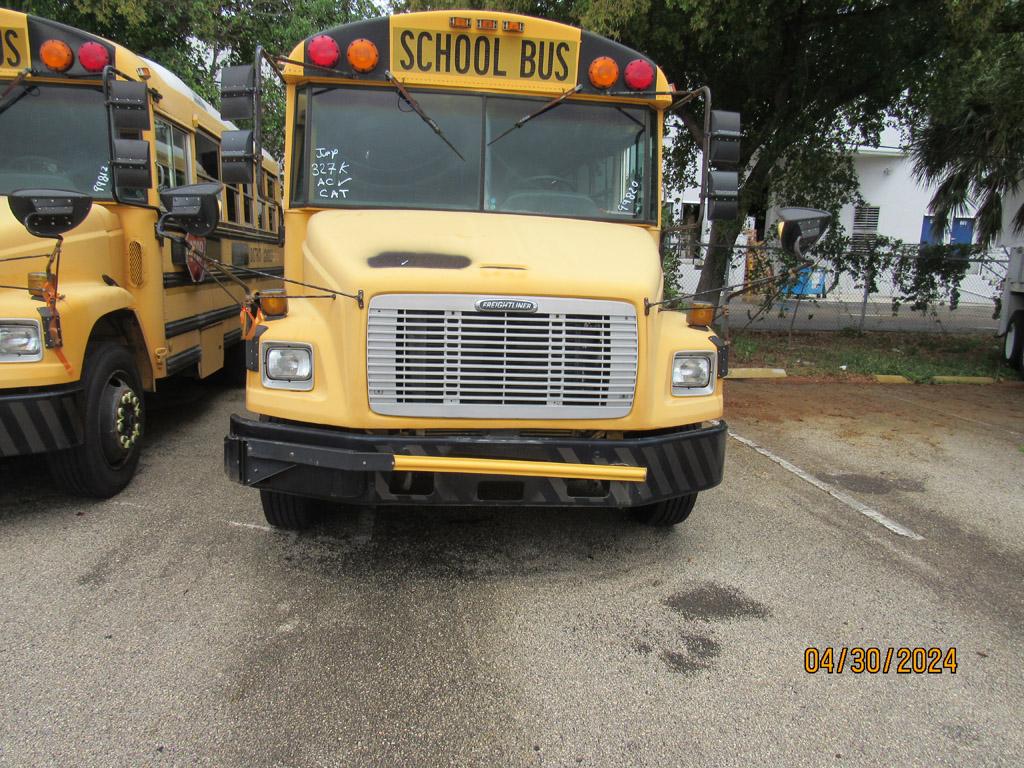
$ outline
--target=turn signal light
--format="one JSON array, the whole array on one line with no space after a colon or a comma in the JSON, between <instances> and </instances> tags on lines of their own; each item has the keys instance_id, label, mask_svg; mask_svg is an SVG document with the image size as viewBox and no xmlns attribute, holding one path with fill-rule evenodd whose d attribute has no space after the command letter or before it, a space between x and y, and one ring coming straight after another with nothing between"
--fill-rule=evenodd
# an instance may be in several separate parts
<instances>
[{"instance_id":1,"label":"turn signal light","mask_svg":"<svg viewBox=\"0 0 1024 768\"><path fill-rule=\"evenodd\" d=\"M40 58L47 68L56 72L64 72L71 68L74 58L71 48L68 44L60 40L50 39L42 43L39 50Z\"/></svg>"},{"instance_id":2,"label":"turn signal light","mask_svg":"<svg viewBox=\"0 0 1024 768\"><path fill-rule=\"evenodd\" d=\"M714 320L715 309L713 305L705 304L693 304L689 310L688 315L688 324L692 326L710 326Z\"/></svg>"},{"instance_id":3,"label":"turn signal light","mask_svg":"<svg viewBox=\"0 0 1024 768\"><path fill-rule=\"evenodd\" d=\"M595 88L603 90L609 88L618 80L619 74L619 68L616 62L612 58L605 56L594 59L591 63L589 69L589 77L591 82Z\"/></svg>"},{"instance_id":4,"label":"turn signal light","mask_svg":"<svg viewBox=\"0 0 1024 768\"><path fill-rule=\"evenodd\" d=\"M288 312L288 303L287 296L284 289L266 289L259 292L259 302L264 315L269 318L286 316Z\"/></svg>"},{"instance_id":5,"label":"turn signal light","mask_svg":"<svg viewBox=\"0 0 1024 768\"><path fill-rule=\"evenodd\" d=\"M470 29L472 25L472 20L467 17L450 17L450 27L457 29Z\"/></svg>"},{"instance_id":6,"label":"turn signal light","mask_svg":"<svg viewBox=\"0 0 1024 768\"><path fill-rule=\"evenodd\" d=\"M366 73L371 71L377 66L379 59L379 55L378 50L375 44L369 40L361 38L353 41L349 44L346 54L348 62L354 71L361 73Z\"/></svg>"},{"instance_id":7,"label":"turn signal light","mask_svg":"<svg viewBox=\"0 0 1024 768\"><path fill-rule=\"evenodd\" d=\"M635 59L626 66L624 73L624 79L628 89L640 91L648 89L654 81L655 72L653 66L648 62L641 59Z\"/></svg>"},{"instance_id":8,"label":"turn signal light","mask_svg":"<svg viewBox=\"0 0 1024 768\"><path fill-rule=\"evenodd\" d=\"M328 35L318 35L311 40L307 47L307 54L310 61L317 66L328 68L333 67L338 61L340 57L340 49L336 41Z\"/></svg>"},{"instance_id":9,"label":"turn signal light","mask_svg":"<svg viewBox=\"0 0 1024 768\"><path fill-rule=\"evenodd\" d=\"M110 62L110 58L109 53L106 47L96 42L89 41L82 44L78 50L78 58L79 62L84 69L89 72L101 72Z\"/></svg>"}]
</instances>

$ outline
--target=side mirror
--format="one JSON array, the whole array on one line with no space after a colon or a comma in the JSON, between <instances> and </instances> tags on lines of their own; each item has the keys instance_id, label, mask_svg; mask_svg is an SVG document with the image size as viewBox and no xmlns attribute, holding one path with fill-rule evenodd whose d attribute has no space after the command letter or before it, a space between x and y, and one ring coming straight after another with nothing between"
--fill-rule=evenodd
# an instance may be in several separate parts
<instances>
[{"instance_id":1,"label":"side mirror","mask_svg":"<svg viewBox=\"0 0 1024 768\"><path fill-rule=\"evenodd\" d=\"M256 89L256 69L254 65L241 65L237 66L224 67L221 71L221 115L224 120L250 119L254 118L256 107L255 99Z\"/></svg>"},{"instance_id":2,"label":"side mirror","mask_svg":"<svg viewBox=\"0 0 1024 768\"><path fill-rule=\"evenodd\" d=\"M248 130L223 131L221 138L221 177L225 184L251 184L254 178L255 156L255 145L253 131Z\"/></svg>"},{"instance_id":3,"label":"side mirror","mask_svg":"<svg viewBox=\"0 0 1024 768\"><path fill-rule=\"evenodd\" d=\"M705 164L710 167L707 172L705 196L707 203L707 217L709 221L735 219L738 213L739 176L737 170L740 159L741 121L739 113L712 109L709 118L705 150Z\"/></svg>"},{"instance_id":4,"label":"side mirror","mask_svg":"<svg viewBox=\"0 0 1024 768\"><path fill-rule=\"evenodd\" d=\"M8 197L9 206L14 215L33 236L47 238L57 238L81 224L91 210L92 198L88 195L72 191L40 189L15 190Z\"/></svg>"},{"instance_id":5,"label":"side mirror","mask_svg":"<svg viewBox=\"0 0 1024 768\"><path fill-rule=\"evenodd\" d=\"M107 95L107 102L114 130L141 131L148 131L151 127L148 98L148 88L145 82L140 82L125 80L111 80L106 81Z\"/></svg>"},{"instance_id":6,"label":"side mirror","mask_svg":"<svg viewBox=\"0 0 1024 768\"><path fill-rule=\"evenodd\" d=\"M778 230L782 248L788 253L797 257L801 256L803 251L811 249L824 235L833 219L830 213L817 209L794 207L786 207L778 210L779 221Z\"/></svg>"},{"instance_id":7,"label":"side mirror","mask_svg":"<svg viewBox=\"0 0 1024 768\"><path fill-rule=\"evenodd\" d=\"M160 200L167 213L162 214L158 223L158 232L165 230L166 224L197 237L209 236L216 228L220 219L219 202L222 186L219 182L206 182L161 190Z\"/></svg>"},{"instance_id":8,"label":"side mirror","mask_svg":"<svg viewBox=\"0 0 1024 768\"><path fill-rule=\"evenodd\" d=\"M114 155L112 161L113 180L117 188L148 189L152 184L152 177L150 159L150 146L147 141L134 139L114 139L113 144Z\"/></svg>"},{"instance_id":9,"label":"side mirror","mask_svg":"<svg viewBox=\"0 0 1024 768\"><path fill-rule=\"evenodd\" d=\"M738 212L738 173L734 171L724 171L710 170L708 176L707 203L708 207L707 217L709 221L736 219Z\"/></svg>"}]
</instances>

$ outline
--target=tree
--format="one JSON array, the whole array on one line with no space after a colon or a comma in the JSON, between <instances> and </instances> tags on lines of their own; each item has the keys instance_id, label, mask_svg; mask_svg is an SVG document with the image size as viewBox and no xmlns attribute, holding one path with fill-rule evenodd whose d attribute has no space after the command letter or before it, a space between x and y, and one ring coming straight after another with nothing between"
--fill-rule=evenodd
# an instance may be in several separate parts
<instances>
[{"instance_id":1,"label":"tree","mask_svg":"<svg viewBox=\"0 0 1024 768\"><path fill-rule=\"evenodd\" d=\"M969 203L976 204L978 242L988 246L1002 231L1004 200L1018 191L1024 181L1024 101L1021 97L1022 74L1024 70L1024 8L1019 2L1000 0L993 2L972 2L956 8L956 36L925 89L917 96L918 118L911 142L919 178L938 185L931 204L937 231L947 230L951 216L965 212ZM1014 211L1011 226L1016 233L1024 233L1024 205Z\"/></svg>"}]
</instances>

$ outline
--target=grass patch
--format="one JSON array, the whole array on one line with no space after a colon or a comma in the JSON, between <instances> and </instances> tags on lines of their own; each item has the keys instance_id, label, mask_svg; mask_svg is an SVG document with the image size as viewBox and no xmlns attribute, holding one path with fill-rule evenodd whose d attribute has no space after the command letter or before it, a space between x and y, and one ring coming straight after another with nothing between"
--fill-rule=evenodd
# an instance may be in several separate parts
<instances>
[{"instance_id":1,"label":"grass patch","mask_svg":"<svg viewBox=\"0 0 1024 768\"><path fill-rule=\"evenodd\" d=\"M787 333L765 332L749 332L732 339L729 364L739 367L762 367L785 368L789 376L809 376L841 379L886 374L902 375L915 382L927 382L934 376L989 376L998 380L1015 378L1016 374L1003 364L1001 354L1002 340L986 334L893 333L883 332L866 333L794 332L791 340Z\"/></svg>"}]
</instances>

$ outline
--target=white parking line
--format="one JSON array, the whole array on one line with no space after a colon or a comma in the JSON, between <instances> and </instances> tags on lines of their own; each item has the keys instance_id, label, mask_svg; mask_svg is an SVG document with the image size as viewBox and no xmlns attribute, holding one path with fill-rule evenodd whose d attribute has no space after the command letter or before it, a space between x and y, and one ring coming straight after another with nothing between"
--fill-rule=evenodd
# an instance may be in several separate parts
<instances>
[{"instance_id":1,"label":"white parking line","mask_svg":"<svg viewBox=\"0 0 1024 768\"><path fill-rule=\"evenodd\" d=\"M253 529L275 533L278 531L270 526L234 521L226 521L231 525L238 527L248 528Z\"/></svg>"},{"instance_id":2,"label":"white parking line","mask_svg":"<svg viewBox=\"0 0 1024 768\"><path fill-rule=\"evenodd\" d=\"M924 537L868 506L836 487L819 479L788 461L757 444L753 441L730 431L729 436L747 446L803 480L823 491L847 506L881 525L894 534L915 540L923 540Z\"/></svg>"}]
</instances>

